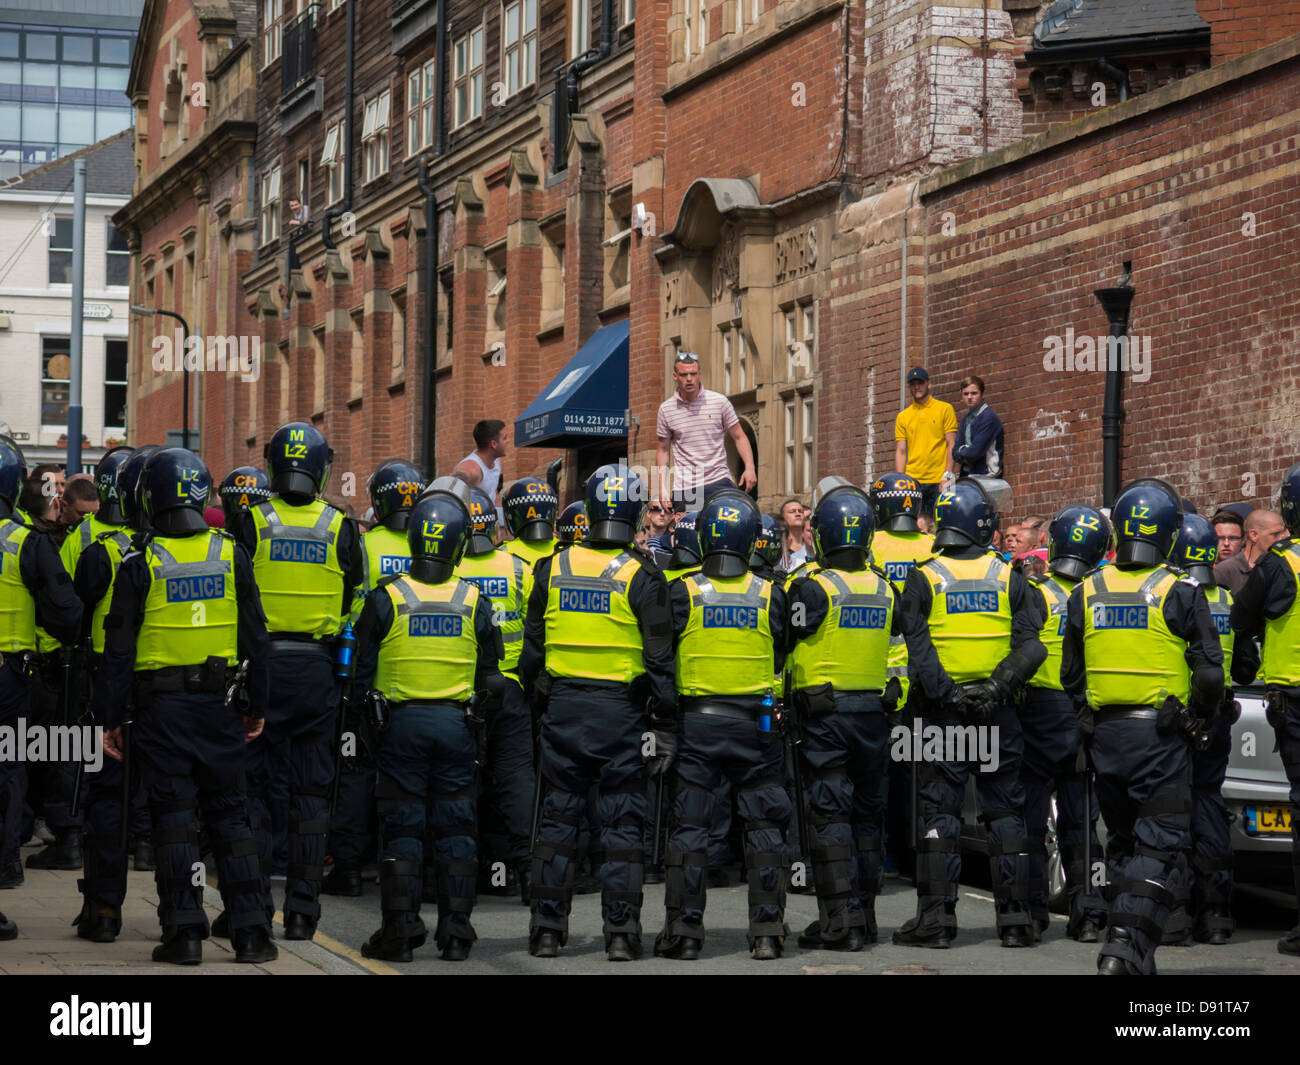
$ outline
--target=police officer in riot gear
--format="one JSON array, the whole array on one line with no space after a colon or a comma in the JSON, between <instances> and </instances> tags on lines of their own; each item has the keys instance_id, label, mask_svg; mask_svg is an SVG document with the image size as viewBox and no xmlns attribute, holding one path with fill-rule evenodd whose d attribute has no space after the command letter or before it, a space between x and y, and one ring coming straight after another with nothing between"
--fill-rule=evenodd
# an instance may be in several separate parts
<instances>
[{"instance_id":1,"label":"police officer in riot gear","mask_svg":"<svg viewBox=\"0 0 1300 1065\"><path fill-rule=\"evenodd\" d=\"M577 500L565 507L556 522L557 550L578 543L585 542L588 524L584 500Z\"/></svg>"},{"instance_id":2,"label":"police officer in riot gear","mask_svg":"<svg viewBox=\"0 0 1300 1065\"><path fill-rule=\"evenodd\" d=\"M1029 579L1040 599L1044 622L1039 638L1047 650L1047 658L1028 683L1026 699L1020 715L1025 747L1020 777L1025 791L1025 819L1030 848L1029 905L1037 933L1044 934L1050 923L1046 838L1052 785L1055 781L1057 804L1056 830L1070 898L1068 934L1079 942L1096 942L1105 921L1105 903L1091 888L1091 872L1085 869L1084 830L1092 833L1091 854L1102 853L1095 829L1096 814L1084 808L1084 789L1078 763L1078 729L1073 700L1065 693L1061 679L1061 659L1068 600L1072 589L1107 556L1112 537L1110 523L1099 511L1085 505L1063 507L1049 526L1048 574Z\"/></svg>"},{"instance_id":3,"label":"police officer in riot gear","mask_svg":"<svg viewBox=\"0 0 1300 1065\"><path fill-rule=\"evenodd\" d=\"M665 925L654 946L657 955L688 960L698 958L703 940L708 837L717 786L723 776L734 786L744 827L745 861L749 883L749 946L757 960L780 957L788 930L784 924L785 892L780 850L792 808L783 786L783 748L774 732L774 678L784 667L785 596L780 586L749 573L749 560L762 523L751 497L739 490L723 489L709 496L694 525L703 560L699 572L671 583L673 630L676 636L676 685L680 709L673 819L665 863Z\"/></svg>"},{"instance_id":4,"label":"police officer in riot gear","mask_svg":"<svg viewBox=\"0 0 1300 1065\"><path fill-rule=\"evenodd\" d=\"M662 774L672 760L676 728L672 620L667 583L652 562L632 545L647 502L647 487L629 467L608 465L593 473L586 486L587 539L536 563L519 671L525 692L550 687L541 727L541 765L546 791L534 855L529 950L536 957L556 957L567 938L569 908L573 892L578 828L589 786L598 784L597 806L605 862L601 868L605 947L611 960L629 960L641 954L642 842L646 808L646 771L641 738L647 727L655 733L652 773Z\"/></svg>"},{"instance_id":5,"label":"police officer in riot gear","mask_svg":"<svg viewBox=\"0 0 1300 1065\"><path fill-rule=\"evenodd\" d=\"M812 859L820 916L799 938L799 946L856 952L879 938L874 903L883 886L883 852L890 745L889 715L902 693L898 680L886 678L891 635L901 635L901 611L897 593L882 570L868 564L874 529L873 508L865 492L851 485L832 489L818 501L811 518L819 567L793 583L788 594L792 681L807 796L800 796L815 831Z\"/></svg>"},{"instance_id":6,"label":"police officer in riot gear","mask_svg":"<svg viewBox=\"0 0 1300 1065\"><path fill-rule=\"evenodd\" d=\"M762 513L760 517L760 532L749 561L750 570L756 575L768 580L779 580L776 568L781 552L781 536L779 524L773 515Z\"/></svg>"},{"instance_id":7,"label":"police officer in riot gear","mask_svg":"<svg viewBox=\"0 0 1300 1065\"><path fill-rule=\"evenodd\" d=\"M82 605L75 595L52 539L13 519L14 509L27 476L26 462L20 449L8 440L0 440L0 727L11 730L30 713L31 676L37 649L37 623L57 639L70 643L76 639L82 615ZM24 761L0 761L0 887L11 888L23 883L23 869L19 855L26 783ZM6 934L0 922L0 935Z\"/></svg>"},{"instance_id":8,"label":"police officer in riot gear","mask_svg":"<svg viewBox=\"0 0 1300 1065\"><path fill-rule=\"evenodd\" d=\"M507 871L513 874L526 894L531 874L530 835L534 777L531 716L517 673L526 619L525 613L533 582L532 568L521 557L495 545L497 510L488 496L476 487L471 493L472 530L468 550L456 570L457 576L475 585L488 601L505 647L500 680L482 708L488 722L485 763L490 788L484 794L499 813L499 823L504 829L506 840L491 840L498 846L504 841L506 854L487 853L482 856L494 864L496 859L505 859ZM488 877L488 889L509 891L509 881L493 872ZM480 850L486 850L490 837L484 817L484 830L480 836Z\"/></svg>"},{"instance_id":9,"label":"police officer in riot gear","mask_svg":"<svg viewBox=\"0 0 1300 1065\"><path fill-rule=\"evenodd\" d=\"M970 726L997 728L998 762L996 770L975 772L982 819L988 828L990 861L998 933L1005 947L1029 947L1035 942L1028 907L1028 847L1023 816L1024 791L1019 779L1022 743L1015 703L1020 690L1047 655L1038 635L1042 622L1038 602L1024 579L989 549L998 520L997 509L977 480L961 479L937 498L936 555L916 565L906 578L902 603L912 700L920 699L926 726L939 726L953 741L940 760L925 760L920 769L921 820L917 859L918 913L893 934L894 944L946 948L956 935L956 898L961 862L959 851L960 813L967 778L975 765L973 752L957 750L956 738L978 735Z\"/></svg>"},{"instance_id":10,"label":"police officer in riot gear","mask_svg":"<svg viewBox=\"0 0 1300 1065\"><path fill-rule=\"evenodd\" d=\"M335 785L337 796L331 818L328 851L334 863L320 884L322 893L356 898L363 894L361 869L375 849L378 825L374 796L376 777L374 753L377 742L361 705L350 701L342 730L346 749L353 748L355 756L343 759L341 776ZM360 540L361 579L354 589L351 620L357 623L366 598L382 577L409 572L410 558L407 533L410 511L425 486L426 478L412 463L397 458L383 462L372 472L367 487L376 522Z\"/></svg>"},{"instance_id":11,"label":"police officer in riot gear","mask_svg":"<svg viewBox=\"0 0 1300 1065\"><path fill-rule=\"evenodd\" d=\"M129 698L137 710L129 738L141 765L151 808L163 943L152 952L154 961L198 965L209 930L200 887L192 883L200 848L192 823L200 815L211 832L221 891L238 962L263 963L279 956L271 937L268 907L243 791L247 740L259 734L268 695L266 631L252 568L243 549L225 534L209 529L202 513L214 486L203 460L183 448L163 448L148 460L142 474L142 506L150 531L124 556L113 582L111 607L105 621L106 639L94 694L96 708L107 729L106 748L113 757L121 757L123 709ZM248 662L248 711L229 704L226 697L240 659Z\"/></svg>"},{"instance_id":12,"label":"police officer in riot gear","mask_svg":"<svg viewBox=\"0 0 1300 1065\"><path fill-rule=\"evenodd\" d=\"M1223 695L1222 651L1202 587L1165 562L1183 521L1179 495L1162 481L1143 479L1129 483L1114 500L1111 516L1116 536L1115 564L1092 571L1070 593L1060 675L1065 690L1074 700L1094 771L1101 811L1107 825L1110 892L1107 940L1099 954L1098 971L1107 975L1155 973L1154 955L1186 869L1191 807L1188 737L1201 731L1221 710Z\"/></svg>"},{"instance_id":13,"label":"police officer in riot gear","mask_svg":"<svg viewBox=\"0 0 1300 1065\"><path fill-rule=\"evenodd\" d=\"M60 549L60 555L69 574L75 575L79 558L95 539L105 534L119 531L125 522L120 504L117 486L117 472L135 450L129 447L116 447L106 452L97 463L94 480L100 503L98 511L84 518L68 536Z\"/></svg>"},{"instance_id":14,"label":"police officer in riot gear","mask_svg":"<svg viewBox=\"0 0 1300 1065\"><path fill-rule=\"evenodd\" d=\"M1218 559L1218 536L1209 521L1195 513L1186 515L1169 557L1170 564L1180 568L1203 587L1224 656L1225 693L1223 711L1207 724L1205 748L1196 747L1191 752L1192 772L1191 850L1187 856L1188 874L1176 895L1176 905L1167 922L1161 945L1181 945L1194 940L1215 945L1225 945L1235 927L1230 910L1233 881L1233 856L1229 828L1232 818L1222 795L1231 749L1231 728L1241 713L1233 698L1232 681L1249 685L1261 665L1254 640L1243 640L1237 647L1230 621L1233 600L1229 589L1216 586L1213 568Z\"/></svg>"},{"instance_id":15,"label":"police officer in riot gear","mask_svg":"<svg viewBox=\"0 0 1300 1065\"><path fill-rule=\"evenodd\" d=\"M101 500L99 515L111 519L84 549L77 547L73 585L83 605L82 646L88 648L86 665L93 685L105 644L104 622L111 604L111 586L122 559L130 548L132 531L126 515L143 517L138 489L144 460L128 466L132 449L117 449L105 455L95 472ZM98 772L86 775L84 877L78 884L84 899L82 912L77 919L78 935L94 942L112 942L120 930L124 886L121 873L127 857L120 852L121 804L121 764L107 759ZM136 845L136 870L154 871L146 789L133 783L133 801L128 815ZM65 562L69 545L80 541L72 535L64 543ZM139 777L137 764L132 776ZM148 455L159 449L150 446Z\"/></svg>"},{"instance_id":16,"label":"police officer in riot gear","mask_svg":"<svg viewBox=\"0 0 1300 1065\"><path fill-rule=\"evenodd\" d=\"M354 587L361 582L360 539L354 522L318 497L327 482L334 454L322 434L310 424L295 422L279 427L265 447L273 497L255 506L237 522L237 536L251 555L270 636L269 671L275 682L276 697L267 708L266 730L250 748L249 790L266 894L270 893L271 832L269 801L275 749L290 740L288 863L283 914L286 939L312 939L320 912L319 894L329 822L328 806L334 769L333 743L340 700L334 665L335 640L351 608Z\"/></svg>"},{"instance_id":17,"label":"police officer in riot gear","mask_svg":"<svg viewBox=\"0 0 1300 1065\"><path fill-rule=\"evenodd\" d=\"M220 485L219 493L227 530L234 530L241 521L240 516L254 506L269 500L272 496L270 479L264 471L253 466L240 466L230 472Z\"/></svg>"},{"instance_id":18,"label":"police officer in riot gear","mask_svg":"<svg viewBox=\"0 0 1300 1065\"><path fill-rule=\"evenodd\" d=\"M1279 490L1279 509L1289 533L1258 560L1231 609L1231 623L1237 637L1236 647L1244 650L1245 642L1262 637L1262 676L1266 691L1267 720L1273 728L1290 788L1292 849L1292 861L1298 905L1300 901L1300 596L1296 595L1300 584L1300 462L1287 469ZM1280 953L1300 956L1300 923L1276 944Z\"/></svg>"},{"instance_id":19,"label":"police officer in riot gear","mask_svg":"<svg viewBox=\"0 0 1300 1065\"><path fill-rule=\"evenodd\" d=\"M558 507L558 496L545 480L530 477L514 481L503 497L502 507L506 523L512 537L505 545L506 551L524 561L530 568L538 561L553 554L557 543L554 529Z\"/></svg>"},{"instance_id":20,"label":"police officer in riot gear","mask_svg":"<svg viewBox=\"0 0 1300 1065\"><path fill-rule=\"evenodd\" d=\"M404 962L426 941L427 931L420 917L426 817L430 818L437 861L438 922L434 938L444 960L465 960L476 937L471 921L477 874L474 780L480 697L474 693L499 687L498 661L502 647L488 598L454 574L469 541L472 521L461 499L437 487L420 497L410 512L408 534L411 562L409 573L384 576L367 599L357 626L358 656L353 691L364 698L379 736L377 785L383 840L380 880L383 924L361 948L365 956Z\"/></svg>"},{"instance_id":21,"label":"police officer in riot gear","mask_svg":"<svg viewBox=\"0 0 1300 1065\"><path fill-rule=\"evenodd\" d=\"M679 515L673 530L673 549L668 565L663 571L665 579L671 581L698 571L701 564L701 559L697 528L699 512L691 511Z\"/></svg>"}]
</instances>

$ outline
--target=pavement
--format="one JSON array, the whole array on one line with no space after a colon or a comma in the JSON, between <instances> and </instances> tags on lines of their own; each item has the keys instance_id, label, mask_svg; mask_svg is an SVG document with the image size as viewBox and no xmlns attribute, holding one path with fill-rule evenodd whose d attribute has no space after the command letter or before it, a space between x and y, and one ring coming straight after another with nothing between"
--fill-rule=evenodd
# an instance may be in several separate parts
<instances>
[{"instance_id":1,"label":"pavement","mask_svg":"<svg viewBox=\"0 0 1300 1065\"><path fill-rule=\"evenodd\" d=\"M93 944L79 939L71 922L80 910L76 871L26 870L26 882L17 889L0 892L0 910L19 924L19 939L0 944L0 974L360 975L536 973L634 975L671 974L978 974L1073 975L1094 973L1098 946L1075 943L1065 936L1065 917L1055 916L1043 943L1031 949L1006 949L996 940L992 899L987 887L977 882L986 862L967 858L966 870L975 882L963 884L958 910L959 936L950 950L895 947L889 934L915 912L915 893L907 879L888 880L877 907L882 943L853 954L798 949L794 936L818 915L811 895L790 894L785 918L792 931L784 957L761 964L750 958L744 932L747 915L746 888L741 885L709 890L705 921L707 935L701 959L692 963L654 958L650 950L663 918L663 885L646 885L643 913L647 957L633 964L609 964L604 955L598 894L576 896L568 945L557 960L535 959L527 953L528 912L516 898L481 897L472 918L479 938L467 962L451 963L439 959L431 934L437 918L431 905L422 910L431 935L410 964L388 964L361 957L359 947L380 924L379 886L367 879L363 898L323 897L323 916L314 942L289 942L277 937L280 959L264 965L237 965L227 940L207 939L202 966L184 967L153 963L150 954L159 937L153 874L130 872L122 935L112 944ZM1240 886L1233 907L1240 927L1226 946L1161 947L1156 958L1161 973L1300 975L1300 959L1276 953L1276 940L1296 922L1294 897L1278 890ZM204 896L210 918L220 913L219 894L209 885ZM276 902L283 901L283 881L272 884Z\"/></svg>"}]
</instances>

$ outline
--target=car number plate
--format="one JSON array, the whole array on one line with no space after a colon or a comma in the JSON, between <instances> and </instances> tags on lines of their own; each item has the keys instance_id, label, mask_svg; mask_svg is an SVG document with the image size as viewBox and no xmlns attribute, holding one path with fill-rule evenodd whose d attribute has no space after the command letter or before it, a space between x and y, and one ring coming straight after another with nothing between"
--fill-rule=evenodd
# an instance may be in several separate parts
<instances>
[{"instance_id":1,"label":"car number plate","mask_svg":"<svg viewBox=\"0 0 1300 1065\"><path fill-rule=\"evenodd\" d=\"M1248 834L1255 835L1289 834L1291 830L1291 807L1286 805L1247 805L1245 809L1245 829Z\"/></svg>"}]
</instances>

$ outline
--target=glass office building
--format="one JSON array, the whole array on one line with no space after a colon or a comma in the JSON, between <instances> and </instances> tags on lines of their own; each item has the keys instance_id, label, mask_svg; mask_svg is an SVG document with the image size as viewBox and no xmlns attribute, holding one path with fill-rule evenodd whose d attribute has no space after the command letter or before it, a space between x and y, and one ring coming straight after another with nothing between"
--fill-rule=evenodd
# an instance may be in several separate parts
<instances>
[{"instance_id":1,"label":"glass office building","mask_svg":"<svg viewBox=\"0 0 1300 1065\"><path fill-rule=\"evenodd\" d=\"M40 11L0 6L0 180L5 180L108 137L133 124L132 108L125 93L133 44L144 0L45 0Z\"/></svg>"}]
</instances>

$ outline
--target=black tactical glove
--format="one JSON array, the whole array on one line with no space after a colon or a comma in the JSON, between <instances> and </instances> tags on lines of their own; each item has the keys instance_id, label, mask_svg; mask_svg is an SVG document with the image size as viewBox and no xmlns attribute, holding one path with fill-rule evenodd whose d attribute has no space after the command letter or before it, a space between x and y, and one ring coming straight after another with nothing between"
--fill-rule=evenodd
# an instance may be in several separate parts
<instances>
[{"instance_id":1,"label":"black tactical glove","mask_svg":"<svg viewBox=\"0 0 1300 1065\"><path fill-rule=\"evenodd\" d=\"M1268 689L1265 698L1265 705L1266 719L1276 732L1280 733L1285 726L1286 704L1286 694L1279 689Z\"/></svg>"},{"instance_id":2,"label":"black tactical glove","mask_svg":"<svg viewBox=\"0 0 1300 1065\"><path fill-rule=\"evenodd\" d=\"M651 733L651 753L647 759L647 771L652 778L662 778L675 761L678 747L675 721L652 718L650 723Z\"/></svg>"},{"instance_id":3,"label":"black tactical glove","mask_svg":"<svg viewBox=\"0 0 1300 1065\"><path fill-rule=\"evenodd\" d=\"M988 724L1000 709L1007 704L1011 694L1001 682L991 678L969 684L964 686L966 701L966 715L969 720L978 725Z\"/></svg>"},{"instance_id":4,"label":"black tactical glove","mask_svg":"<svg viewBox=\"0 0 1300 1065\"><path fill-rule=\"evenodd\" d=\"M1220 712L1221 716L1227 719L1229 726L1235 725L1240 719L1242 712L1242 708L1240 702L1233 697L1233 693L1231 689L1225 689L1225 696Z\"/></svg>"},{"instance_id":5,"label":"black tactical glove","mask_svg":"<svg viewBox=\"0 0 1300 1065\"><path fill-rule=\"evenodd\" d=\"M882 705L886 713L895 712L898 708L902 692L901 683L896 676L888 679L882 694Z\"/></svg>"}]
</instances>

